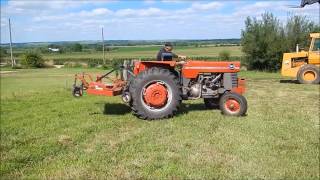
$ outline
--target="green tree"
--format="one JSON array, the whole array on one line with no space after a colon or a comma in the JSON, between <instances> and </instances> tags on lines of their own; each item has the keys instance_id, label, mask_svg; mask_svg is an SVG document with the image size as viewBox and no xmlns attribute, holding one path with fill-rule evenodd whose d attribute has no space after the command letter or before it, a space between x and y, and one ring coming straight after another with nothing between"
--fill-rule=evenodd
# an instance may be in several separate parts
<instances>
[{"instance_id":1,"label":"green tree","mask_svg":"<svg viewBox=\"0 0 320 180\"><path fill-rule=\"evenodd\" d=\"M96 44L95 47L95 51L102 51L103 50L103 46L100 44Z\"/></svg>"},{"instance_id":2,"label":"green tree","mask_svg":"<svg viewBox=\"0 0 320 180\"><path fill-rule=\"evenodd\" d=\"M21 63L26 66L29 67L34 67L39 68L44 67L45 63L44 65L44 60L40 54L35 52L28 52L24 54L23 54Z\"/></svg>"},{"instance_id":3,"label":"green tree","mask_svg":"<svg viewBox=\"0 0 320 180\"><path fill-rule=\"evenodd\" d=\"M62 47L60 45L54 44L50 44L49 43L48 48L55 48L60 49Z\"/></svg>"},{"instance_id":4,"label":"green tree","mask_svg":"<svg viewBox=\"0 0 320 180\"><path fill-rule=\"evenodd\" d=\"M301 47L306 48L309 44L309 32L319 32L320 27L308 19L304 16L293 16L289 18L284 26L280 24L279 20L270 13L266 13L262 15L261 21L254 18L248 17L245 22L245 28L242 32L241 39L242 49L244 53L249 69L262 70L269 70L271 71L279 69L283 53L293 51L294 51L297 43Z\"/></svg>"},{"instance_id":5,"label":"green tree","mask_svg":"<svg viewBox=\"0 0 320 180\"><path fill-rule=\"evenodd\" d=\"M306 49L308 48L310 43L309 38L310 40L309 36L310 32L319 32L319 25L317 25L311 21L305 16L293 16L288 19L285 29L286 33L286 39L287 49L291 51L295 51L296 44L299 44L299 47Z\"/></svg>"},{"instance_id":6,"label":"green tree","mask_svg":"<svg viewBox=\"0 0 320 180\"><path fill-rule=\"evenodd\" d=\"M36 51L42 54L44 54L49 53L49 52L48 48L44 47L39 47L35 49L37 50Z\"/></svg>"},{"instance_id":7,"label":"green tree","mask_svg":"<svg viewBox=\"0 0 320 180\"><path fill-rule=\"evenodd\" d=\"M249 69L263 70L267 70L272 71L279 69L280 65L280 60L285 49L284 36L284 31L279 21L272 13L266 13L262 15L262 20L257 20L256 18L252 18L248 17L245 22L245 28L246 29L242 30L241 39L242 49L245 55Z\"/></svg>"},{"instance_id":8,"label":"green tree","mask_svg":"<svg viewBox=\"0 0 320 180\"><path fill-rule=\"evenodd\" d=\"M77 52L82 52L83 48L81 44L79 43L74 43L76 44L72 44L71 49L72 51Z\"/></svg>"},{"instance_id":9,"label":"green tree","mask_svg":"<svg viewBox=\"0 0 320 180\"><path fill-rule=\"evenodd\" d=\"M8 54L6 49L2 47L0 47L0 57L6 57Z\"/></svg>"}]
</instances>

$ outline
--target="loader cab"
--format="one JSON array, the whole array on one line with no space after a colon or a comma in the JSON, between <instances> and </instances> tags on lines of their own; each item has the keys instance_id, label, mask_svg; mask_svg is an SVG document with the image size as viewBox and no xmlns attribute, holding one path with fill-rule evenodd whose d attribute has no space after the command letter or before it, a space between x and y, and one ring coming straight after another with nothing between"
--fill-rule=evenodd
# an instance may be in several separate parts
<instances>
[{"instance_id":1,"label":"loader cab","mask_svg":"<svg viewBox=\"0 0 320 180\"><path fill-rule=\"evenodd\" d=\"M308 63L311 64L320 65L320 33L312 33L310 34L311 40L309 51L308 54L309 54L308 57Z\"/></svg>"}]
</instances>

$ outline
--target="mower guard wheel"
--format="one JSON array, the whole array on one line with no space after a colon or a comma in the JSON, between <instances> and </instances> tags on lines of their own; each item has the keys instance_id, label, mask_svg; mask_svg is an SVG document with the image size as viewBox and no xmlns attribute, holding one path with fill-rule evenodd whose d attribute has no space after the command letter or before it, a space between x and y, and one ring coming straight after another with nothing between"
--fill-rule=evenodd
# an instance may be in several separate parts
<instances>
[{"instance_id":1,"label":"mower guard wheel","mask_svg":"<svg viewBox=\"0 0 320 180\"><path fill-rule=\"evenodd\" d=\"M76 97L81 97L83 94L83 86L81 85L79 86L73 86L72 93L73 96Z\"/></svg>"}]
</instances>

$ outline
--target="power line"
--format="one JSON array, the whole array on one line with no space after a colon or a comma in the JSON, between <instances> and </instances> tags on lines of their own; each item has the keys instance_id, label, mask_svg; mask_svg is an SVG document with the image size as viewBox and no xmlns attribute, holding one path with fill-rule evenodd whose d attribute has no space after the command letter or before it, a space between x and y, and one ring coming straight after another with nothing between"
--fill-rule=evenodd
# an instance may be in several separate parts
<instances>
[{"instance_id":1,"label":"power line","mask_svg":"<svg viewBox=\"0 0 320 180\"><path fill-rule=\"evenodd\" d=\"M11 22L9 17L9 27L10 41L10 49L11 59L12 67L16 66L15 65L15 60L13 59L12 44L12 39L11 26Z\"/></svg>"},{"instance_id":2,"label":"power line","mask_svg":"<svg viewBox=\"0 0 320 180\"><path fill-rule=\"evenodd\" d=\"M105 53L104 40L104 31L102 26L102 44L103 58L103 64L105 64Z\"/></svg>"}]
</instances>

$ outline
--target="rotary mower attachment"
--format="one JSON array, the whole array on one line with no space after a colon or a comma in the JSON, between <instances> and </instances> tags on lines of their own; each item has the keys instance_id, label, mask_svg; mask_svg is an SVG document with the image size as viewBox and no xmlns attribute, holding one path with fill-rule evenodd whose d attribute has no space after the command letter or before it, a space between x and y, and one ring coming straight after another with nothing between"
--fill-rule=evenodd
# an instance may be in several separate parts
<instances>
[{"instance_id":1,"label":"rotary mower attachment","mask_svg":"<svg viewBox=\"0 0 320 180\"><path fill-rule=\"evenodd\" d=\"M115 71L116 71L116 69L112 69L112 70L101 76L97 76L95 81L94 79L93 81L93 76L87 73L75 74L74 82L73 86L72 93L74 97L80 97L82 96L84 91L86 91L88 95L89 94L95 95L110 96L114 96L122 94L123 87L126 85L125 81L124 81L120 79L112 79L107 76L109 75ZM112 81L112 83L106 83L102 82L102 78L103 79L106 78Z\"/></svg>"}]
</instances>

